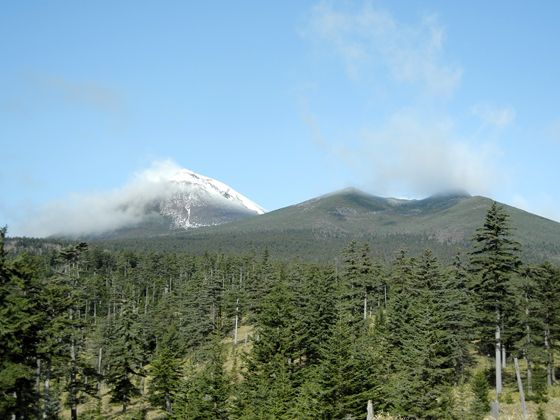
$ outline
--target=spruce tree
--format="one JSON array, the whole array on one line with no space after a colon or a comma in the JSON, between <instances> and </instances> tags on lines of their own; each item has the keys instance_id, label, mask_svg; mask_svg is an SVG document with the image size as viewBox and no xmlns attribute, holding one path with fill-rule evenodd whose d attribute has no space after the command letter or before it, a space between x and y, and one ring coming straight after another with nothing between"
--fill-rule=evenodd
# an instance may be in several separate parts
<instances>
[{"instance_id":1,"label":"spruce tree","mask_svg":"<svg viewBox=\"0 0 560 420\"><path fill-rule=\"evenodd\" d=\"M534 390L533 383L534 371L535 367L543 362L545 358L545 353L543 344L544 332L545 327L541 316L542 302L538 299L537 279L545 275L544 271L538 266L525 266L520 274L515 280L516 296L515 296L518 315L515 319L518 321L514 328L516 341L516 348L520 351L520 356L524 358L526 363L527 397L530 399Z\"/></svg>"},{"instance_id":2,"label":"spruce tree","mask_svg":"<svg viewBox=\"0 0 560 420\"><path fill-rule=\"evenodd\" d=\"M144 358L143 352L144 348L140 326L137 321L137 314L130 303L124 302L120 315L115 324L110 330L107 361L107 383L109 384L111 396L111 402L122 404L122 411L126 412L127 407L133 398L140 395L140 389L135 383L135 379L144 375L142 362Z\"/></svg>"},{"instance_id":3,"label":"spruce tree","mask_svg":"<svg viewBox=\"0 0 560 420\"><path fill-rule=\"evenodd\" d=\"M465 378L467 374L467 368L472 364L472 358L469 351L470 342L476 337L473 331L475 324L475 310L473 296L468 287L469 276L461 261L460 256L456 255L450 270L446 273L442 275L441 291L442 299L441 303L446 313L446 328L450 335L452 356L454 371L454 383L461 383Z\"/></svg>"},{"instance_id":4,"label":"spruce tree","mask_svg":"<svg viewBox=\"0 0 560 420\"><path fill-rule=\"evenodd\" d=\"M231 379L224 367L224 349L218 334L214 333L209 344L203 361L190 376L183 381L179 388L177 399L174 409L174 414L178 419L217 420L224 420L229 418L229 400L231 389Z\"/></svg>"},{"instance_id":5,"label":"spruce tree","mask_svg":"<svg viewBox=\"0 0 560 420\"><path fill-rule=\"evenodd\" d=\"M392 400L396 412L402 415L435 418L448 417L450 406L450 386L453 382L458 355L456 351L456 341L451 329L458 316L456 312L459 308L449 306L450 292L447 288L438 264L430 251L426 251L419 262L412 279L407 286L408 294L400 293L396 298L409 301L407 306L400 305L391 307L404 307L407 312L406 317L402 318L390 311L388 317L397 316L397 320L406 322L397 329L402 335L393 350L395 372L392 382L393 393Z\"/></svg>"},{"instance_id":6,"label":"spruce tree","mask_svg":"<svg viewBox=\"0 0 560 420\"><path fill-rule=\"evenodd\" d=\"M157 352L151 363L150 372L151 380L149 386L149 399L152 404L163 409L171 414L173 411L173 402L178 389L181 377L181 367L180 360L175 356L171 350L163 345Z\"/></svg>"},{"instance_id":7,"label":"spruce tree","mask_svg":"<svg viewBox=\"0 0 560 420\"><path fill-rule=\"evenodd\" d=\"M538 305L535 309L536 313L542 324L542 330L543 342L545 353L545 360L547 384L550 386L556 381L554 363L554 357L555 351L559 348L560 338L560 270L547 262L541 268L539 275L534 278L535 282L535 299Z\"/></svg>"},{"instance_id":8,"label":"spruce tree","mask_svg":"<svg viewBox=\"0 0 560 420\"><path fill-rule=\"evenodd\" d=\"M489 412L490 408L490 404L488 394L489 386L485 370L480 370L474 374L471 381L471 388L474 395L474 398L471 404L470 413L475 419L482 418Z\"/></svg>"},{"instance_id":9,"label":"spruce tree","mask_svg":"<svg viewBox=\"0 0 560 420\"><path fill-rule=\"evenodd\" d=\"M496 360L495 368L496 372L496 391L498 395L502 392L502 350L504 330L507 321L514 309L512 298L511 283L512 276L518 269L520 265L519 255L519 244L513 240L509 223L509 217L502 207L494 201L486 215L483 226L477 230L473 240L473 250L471 254L471 267L477 277L474 289L477 299L477 306L481 328L481 340L487 345L493 342L495 348Z\"/></svg>"},{"instance_id":10,"label":"spruce tree","mask_svg":"<svg viewBox=\"0 0 560 420\"><path fill-rule=\"evenodd\" d=\"M356 241L351 241L347 248L343 252L344 263L341 278L341 302L343 309L351 315L349 319L354 326L362 325L368 313L368 300L371 294L377 286L379 274L377 268L371 263L369 244L364 242L360 247Z\"/></svg>"},{"instance_id":11,"label":"spruce tree","mask_svg":"<svg viewBox=\"0 0 560 420\"><path fill-rule=\"evenodd\" d=\"M5 235L7 228L0 228L0 418L32 418L38 415L38 396L34 386L35 380L35 371L37 364L37 349L43 316L40 312L37 304L40 294L40 290L38 286L30 259L24 255L18 257L12 261L7 260L4 249Z\"/></svg>"},{"instance_id":12,"label":"spruce tree","mask_svg":"<svg viewBox=\"0 0 560 420\"><path fill-rule=\"evenodd\" d=\"M304 366L296 333L295 296L293 290L289 288L284 275L280 274L280 280L267 295L262 304L260 312L256 318L257 322L252 342L253 346L251 352L244 356L244 368L243 372L244 380L241 382L237 409L242 415L257 418L278 418L287 412L293 399L298 383L301 378L300 373ZM270 414L273 409L274 415Z\"/></svg>"},{"instance_id":13,"label":"spruce tree","mask_svg":"<svg viewBox=\"0 0 560 420\"><path fill-rule=\"evenodd\" d=\"M329 338L323 344L321 348L321 361L311 378L315 382L307 383L305 391L314 399L318 399L319 403L317 408L321 414L320 418L358 418L363 415L365 405L369 399L374 400L376 409L384 409L386 399L382 389L387 377L386 371L385 354L386 345L381 334L373 328L361 331L358 335L349 321L349 314L341 310L338 320L331 328Z\"/></svg>"}]
</instances>

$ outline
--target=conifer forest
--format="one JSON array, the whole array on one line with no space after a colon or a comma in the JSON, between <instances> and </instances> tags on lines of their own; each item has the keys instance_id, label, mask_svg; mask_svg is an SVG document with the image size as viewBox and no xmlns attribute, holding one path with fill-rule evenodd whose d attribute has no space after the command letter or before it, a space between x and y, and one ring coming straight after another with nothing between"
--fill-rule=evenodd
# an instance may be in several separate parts
<instances>
[{"instance_id":1,"label":"conifer forest","mask_svg":"<svg viewBox=\"0 0 560 420\"><path fill-rule=\"evenodd\" d=\"M552 419L560 417L560 268L549 263L523 262L520 246L512 237L513 226L503 208L493 203L467 249L450 261L439 261L429 249L416 256L402 250L386 261L373 258L375 245L353 240L332 263L311 263L302 259L276 260L265 249L243 256L214 253L195 255L184 252L142 252L106 249L95 243L78 242L56 246L38 246L29 252L7 247L6 228L0 234L0 419L372 419L376 418L481 419L486 417Z\"/></svg>"}]
</instances>

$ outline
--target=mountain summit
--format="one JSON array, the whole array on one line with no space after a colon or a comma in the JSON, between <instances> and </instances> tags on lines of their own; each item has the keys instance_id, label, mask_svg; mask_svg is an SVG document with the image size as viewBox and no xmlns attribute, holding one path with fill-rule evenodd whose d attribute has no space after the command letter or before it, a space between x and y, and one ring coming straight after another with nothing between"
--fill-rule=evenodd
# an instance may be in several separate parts
<instances>
[{"instance_id":1,"label":"mountain summit","mask_svg":"<svg viewBox=\"0 0 560 420\"><path fill-rule=\"evenodd\" d=\"M174 227L186 229L220 224L252 215L264 214L264 209L227 185L219 181L196 173L187 169L178 169L159 181L168 181L169 195L158 204L161 215L171 218Z\"/></svg>"},{"instance_id":2,"label":"mountain summit","mask_svg":"<svg viewBox=\"0 0 560 420\"><path fill-rule=\"evenodd\" d=\"M136 175L130 183L117 191L63 208L60 212L56 212L56 220L46 220L46 226L52 226L50 236L77 237L86 239L105 238L158 236L197 228L214 226L266 213L264 209L223 182L180 167L171 162L164 162ZM55 222L63 217L69 222L63 224Z\"/></svg>"}]
</instances>

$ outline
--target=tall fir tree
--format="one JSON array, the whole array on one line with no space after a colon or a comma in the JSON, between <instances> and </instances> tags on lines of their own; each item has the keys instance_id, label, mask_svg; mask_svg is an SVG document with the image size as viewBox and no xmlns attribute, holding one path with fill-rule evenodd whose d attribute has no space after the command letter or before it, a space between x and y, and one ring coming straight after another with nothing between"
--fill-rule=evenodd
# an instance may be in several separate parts
<instances>
[{"instance_id":1,"label":"tall fir tree","mask_svg":"<svg viewBox=\"0 0 560 420\"><path fill-rule=\"evenodd\" d=\"M252 341L253 345L252 350L244 358L243 380L240 385L239 397L237 403L237 411L250 418L280 418L288 411L296 389L301 378L300 373L304 366L296 332L295 297L293 290L288 286L284 275L279 275L280 280L266 296L256 319L257 323Z\"/></svg>"},{"instance_id":2,"label":"tall fir tree","mask_svg":"<svg viewBox=\"0 0 560 420\"><path fill-rule=\"evenodd\" d=\"M40 291L30 259L24 255L18 257L10 262L6 257L4 244L7 227L0 228L0 417L21 419L37 417L38 413L38 395L35 386L35 371L37 363L37 349L39 342L39 336L43 321L43 316L40 311L37 304L40 295Z\"/></svg>"},{"instance_id":3,"label":"tall fir tree","mask_svg":"<svg viewBox=\"0 0 560 420\"><path fill-rule=\"evenodd\" d=\"M169 414L173 414L173 403L179 388L180 380L182 375L181 362L171 350L164 344L158 350L150 365L149 401L155 406L162 408Z\"/></svg>"},{"instance_id":4,"label":"tall fir tree","mask_svg":"<svg viewBox=\"0 0 560 420\"><path fill-rule=\"evenodd\" d=\"M144 359L144 343L142 339L143 335L139 323L137 322L138 316L130 302L124 302L119 316L110 328L108 348L106 380L110 388L111 398L111 402L122 404L122 411L125 412L132 398L139 396L141 392L136 382L139 377L144 376L144 371L142 362Z\"/></svg>"},{"instance_id":5,"label":"tall fir tree","mask_svg":"<svg viewBox=\"0 0 560 420\"><path fill-rule=\"evenodd\" d=\"M511 281L513 274L517 272L520 265L519 252L520 248L518 243L513 239L508 215L502 207L494 201L486 215L483 226L477 230L473 240L473 250L470 256L471 267L476 277L474 289L481 328L481 335L482 343L488 345L494 344L495 351L496 391L498 395L502 392L502 366L505 353L503 346L505 329L508 321L514 311L514 305L511 287Z\"/></svg>"},{"instance_id":6,"label":"tall fir tree","mask_svg":"<svg viewBox=\"0 0 560 420\"><path fill-rule=\"evenodd\" d=\"M538 303L538 307L535 310L542 323L542 331L545 354L545 360L547 383L549 386L556 382L554 355L560 346L560 269L553 267L550 263L545 263L541 268L540 275L535 277L535 299Z\"/></svg>"},{"instance_id":7,"label":"tall fir tree","mask_svg":"<svg viewBox=\"0 0 560 420\"><path fill-rule=\"evenodd\" d=\"M180 385L174 409L174 414L177 419L216 420L225 420L229 418L230 409L231 377L224 367L225 360L224 355L224 348L219 335L216 331L210 340L202 362Z\"/></svg>"},{"instance_id":8,"label":"tall fir tree","mask_svg":"<svg viewBox=\"0 0 560 420\"><path fill-rule=\"evenodd\" d=\"M452 291L447 290L446 283L436 260L430 251L425 251L415 270L414 275L407 287L409 294L401 293L396 298L409 300L407 306L398 305L391 308L404 307L408 313L403 318L389 311L388 318L395 316L397 321L404 322L398 329L402 335L393 349L394 373L392 384L393 391L391 398L395 411L401 415L432 418L444 418L449 416L450 408L450 389L455 377L455 369L459 355L456 350L456 338L451 330L459 315L460 308L448 305Z\"/></svg>"}]
</instances>

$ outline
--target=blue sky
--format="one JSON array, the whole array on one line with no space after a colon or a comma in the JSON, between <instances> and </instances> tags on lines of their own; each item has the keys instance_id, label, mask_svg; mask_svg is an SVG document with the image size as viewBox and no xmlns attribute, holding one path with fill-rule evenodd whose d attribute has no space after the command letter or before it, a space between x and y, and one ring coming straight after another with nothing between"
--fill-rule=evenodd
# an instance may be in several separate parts
<instances>
[{"instance_id":1,"label":"blue sky","mask_svg":"<svg viewBox=\"0 0 560 420\"><path fill-rule=\"evenodd\" d=\"M485 1L295 1L278 2L244 1L235 2L49 1L7 2L0 13L0 224L9 224L11 234L27 233L24 220L36 217L48 203L70 201L76 194L101 196L127 184L133 176L168 158L184 167L225 182L269 210L278 208L351 185L379 195L420 198L443 189L462 188L560 221L560 196L556 185L560 179L560 49L559 2Z\"/></svg>"}]
</instances>

